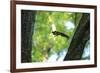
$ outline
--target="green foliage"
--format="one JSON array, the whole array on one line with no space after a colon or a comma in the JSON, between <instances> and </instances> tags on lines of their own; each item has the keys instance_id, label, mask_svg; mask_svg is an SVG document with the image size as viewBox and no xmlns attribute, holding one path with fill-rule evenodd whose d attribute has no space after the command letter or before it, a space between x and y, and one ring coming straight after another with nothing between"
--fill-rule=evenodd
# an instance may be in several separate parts
<instances>
[{"instance_id":1,"label":"green foliage","mask_svg":"<svg viewBox=\"0 0 100 73\"><path fill-rule=\"evenodd\" d=\"M60 12L44 11L37 11L36 16L34 27L34 32L32 38L33 36L33 42L32 57L32 61L35 62L42 62L48 59L50 55L54 53L58 53L62 51L62 50L66 48L67 49L69 45L69 43L70 41L64 37L60 36L61 35L57 36L53 35L52 32L52 24L54 24L56 28L56 31L62 32L68 35L70 36L68 37L72 37L72 36L74 32L75 28L69 30L65 25L68 21L71 21L73 24L75 21L78 25L79 20L81 16L81 13L76 13L64 12ZM76 18L75 16L76 14Z\"/></svg>"}]
</instances>

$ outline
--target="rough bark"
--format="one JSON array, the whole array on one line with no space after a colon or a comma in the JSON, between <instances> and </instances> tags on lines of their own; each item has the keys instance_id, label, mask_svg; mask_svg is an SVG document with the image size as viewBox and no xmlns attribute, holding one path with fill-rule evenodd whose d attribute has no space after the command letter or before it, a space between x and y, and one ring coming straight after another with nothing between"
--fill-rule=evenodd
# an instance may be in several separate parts
<instances>
[{"instance_id":1,"label":"rough bark","mask_svg":"<svg viewBox=\"0 0 100 73\"><path fill-rule=\"evenodd\" d=\"M32 46L32 36L34 28L35 16L35 12L34 11L26 10L21 10L21 62L23 63L27 62L31 62L32 60L31 56Z\"/></svg>"},{"instance_id":2,"label":"rough bark","mask_svg":"<svg viewBox=\"0 0 100 73\"><path fill-rule=\"evenodd\" d=\"M90 15L87 13L83 13L82 17L77 28L71 41L70 45L68 49L68 51L64 59L65 60L79 60L83 57L82 56L86 42L89 40L90 36Z\"/></svg>"}]
</instances>

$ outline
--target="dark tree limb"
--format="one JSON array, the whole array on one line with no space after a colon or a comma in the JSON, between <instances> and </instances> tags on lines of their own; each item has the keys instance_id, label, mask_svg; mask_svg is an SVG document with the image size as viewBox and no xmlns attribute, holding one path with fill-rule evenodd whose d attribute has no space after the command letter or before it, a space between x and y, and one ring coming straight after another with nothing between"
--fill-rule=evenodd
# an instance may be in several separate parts
<instances>
[{"instance_id":1,"label":"dark tree limb","mask_svg":"<svg viewBox=\"0 0 100 73\"><path fill-rule=\"evenodd\" d=\"M34 11L26 10L22 10L21 13L21 60L22 64L24 62L31 62L32 60L31 56L32 46L32 38L34 26L35 20L35 12Z\"/></svg>"},{"instance_id":2,"label":"dark tree limb","mask_svg":"<svg viewBox=\"0 0 100 73\"><path fill-rule=\"evenodd\" d=\"M69 36L61 32L57 31L53 31L52 33L54 33L52 34L58 36L59 35L68 39L69 39Z\"/></svg>"},{"instance_id":3,"label":"dark tree limb","mask_svg":"<svg viewBox=\"0 0 100 73\"><path fill-rule=\"evenodd\" d=\"M68 51L64 59L65 60L79 60L83 57L82 56L86 42L89 40L90 36L90 15L87 13L83 13L82 18L81 18L78 26L75 32L69 47L68 50Z\"/></svg>"}]
</instances>

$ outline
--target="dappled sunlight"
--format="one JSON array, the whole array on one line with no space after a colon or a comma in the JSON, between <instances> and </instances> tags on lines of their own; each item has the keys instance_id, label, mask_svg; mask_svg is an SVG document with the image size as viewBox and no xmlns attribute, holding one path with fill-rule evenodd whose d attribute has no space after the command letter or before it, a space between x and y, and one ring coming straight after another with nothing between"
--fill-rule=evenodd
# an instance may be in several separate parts
<instances>
[{"instance_id":1,"label":"dappled sunlight","mask_svg":"<svg viewBox=\"0 0 100 73\"><path fill-rule=\"evenodd\" d=\"M87 42L83 52L82 58L85 59L90 59L90 43Z\"/></svg>"},{"instance_id":2,"label":"dappled sunlight","mask_svg":"<svg viewBox=\"0 0 100 73\"><path fill-rule=\"evenodd\" d=\"M67 52L67 50L65 49L60 52L58 53L60 54L55 53L50 56L46 62L51 62L58 61L62 62Z\"/></svg>"},{"instance_id":3,"label":"dappled sunlight","mask_svg":"<svg viewBox=\"0 0 100 73\"><path fill-rule=\"evenodd\" d=\"M70 21L66 22L65 25L66 29L71 30L69 29L74 29L75 28L75 24Z\"/></svg>"}]
</instances>

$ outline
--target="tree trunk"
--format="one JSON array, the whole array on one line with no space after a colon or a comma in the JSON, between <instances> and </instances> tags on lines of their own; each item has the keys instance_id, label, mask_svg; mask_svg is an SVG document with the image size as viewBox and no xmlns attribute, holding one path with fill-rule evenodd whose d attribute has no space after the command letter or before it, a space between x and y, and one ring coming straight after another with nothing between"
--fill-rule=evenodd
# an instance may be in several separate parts
<instances>
[{"instance_id":1,"label":"tree trunk","mask_svg":"<svg viewBox=\"0 0 100 73\"><path fill-rule=\"evenodd\" d=\"M90 36L90 15L87 13L83 13L82 18L81 18L78 26L75 32L69 47L68 50L68 51L64 59L65 60L79 60L83 57L82 56L86 42L89 40Z\"/></svg>"},{"instance_id":2,"label":"tree trunk","mask_svg":"<svg viewBox=\"0 0 100 73\"><path fill-rule=\"evenodd\" d=\"M27 62L31 62L32 60L31 56L32 46L32 37L34 28L35 18L35 12L34 11L26 10L22 10L21 13L21 62L23 63Z\"/></svg>"}]
</instances>

